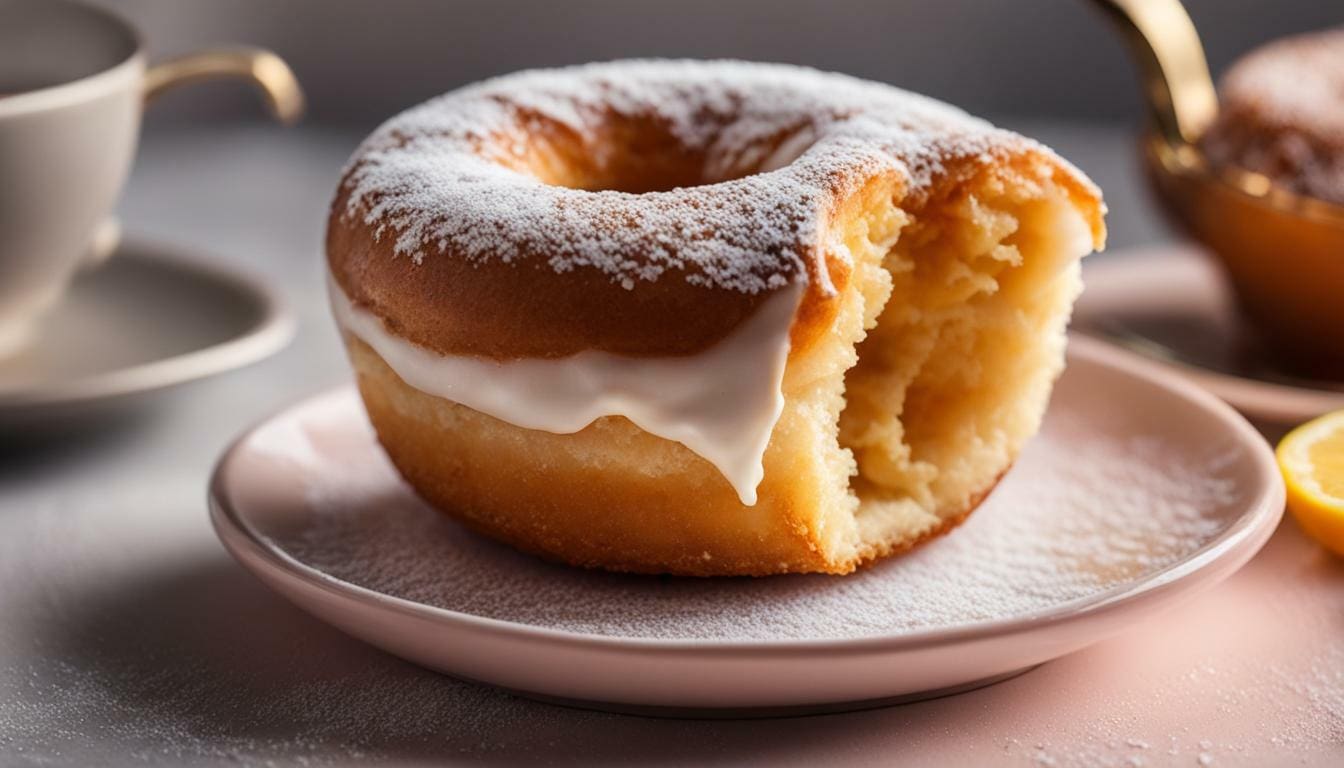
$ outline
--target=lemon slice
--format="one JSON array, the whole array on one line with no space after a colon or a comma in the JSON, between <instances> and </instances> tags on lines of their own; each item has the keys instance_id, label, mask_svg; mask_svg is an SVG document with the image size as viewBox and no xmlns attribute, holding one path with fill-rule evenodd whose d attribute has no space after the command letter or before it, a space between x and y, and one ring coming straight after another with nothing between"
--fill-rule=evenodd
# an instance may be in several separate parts
<instances>
[{"instance_id":1,"label":"lemon slice","mask_svg":"<svg viewBox=\"0 0 1344 768\"><path fill-rule=\"evenodd\" d=\"M1276 456L1286 482L1288 508L1306 532L1335 553L1344 555L1344 411L1336 411L1306 423L1290 432L1278 445Z\"/></svg>"}]
</instances>

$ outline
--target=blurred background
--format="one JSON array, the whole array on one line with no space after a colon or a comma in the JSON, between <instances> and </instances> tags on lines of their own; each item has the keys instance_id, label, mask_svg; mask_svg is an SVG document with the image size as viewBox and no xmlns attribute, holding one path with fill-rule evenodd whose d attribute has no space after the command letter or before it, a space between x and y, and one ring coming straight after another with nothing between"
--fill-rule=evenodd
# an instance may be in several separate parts
<instances>
[{"instance_id":1,"label":"blurred background","mask_svg":"<svg viewBox=\"0 0 1344 768\"><path fill-rule=\"evenodd\" d=\"M978 114L1114 121L1131 120L1139 105L1132 71L1116 36L1086 0L675 0L659 2L620 0L241 0L206 3L175 0L101 0L139 24L156 55L188 51L214 41L246 41L274 49L288 60L310 93L312 121L369 127L402 108L466 82L519 69L634 56L711 58L726 57L803 64L887 82L943 99ZM1200 30L1215 74L1241 53L1270 38L1344 22L1344 10L1338 0L1187 0L1185 4ZM217 93L191 90L155 111L158 120L249 114L242 90L219 85Z\"/></svg>"},{"instance_id":2,"label":"blurred background","mask_svg":"<svg viewBox=\"0 0 1344 768\"><path fill-rule=\"evenodd\" d=\"M1046 141L1085 169L1107 192L1113 247L1140 245L1169 237L1158 213L1148 205L1128 136L1141 117L1137 80L1122 44L1103 16L1085 0L679 0L675 2L480 0L245 0L182 3L178 0L97 0L140 26L154 60L227 41L270 47L290 62L308 93L310 112L298 134L307 137L308 152L321 154L291 167L336 170L358 139L387 117L424 99L474 80L519 69L634 56L727 57L797 63L883 81L940 98ZM277 140L299 154L291 137L231 140L228 123L263 121L252 94L237 83L216 83L167 94L148 114L142 160L180 175L193 162L153 136L191 126L198 141L207 135L238 155L225 169L238 177L211 177L210 185L255 184L245 173L248 154L267 164L276 160ZM1188 0L1187 6L1202 35L1215 76L1242 52L1276 37L1344 22L1344 8L1334 0ZM317 249L321 215L313 220L309 249ZM127 205L142 199L133 179ZM137 168L137 177L154 176L154 166Z\"/></svg>"}]
</instances>

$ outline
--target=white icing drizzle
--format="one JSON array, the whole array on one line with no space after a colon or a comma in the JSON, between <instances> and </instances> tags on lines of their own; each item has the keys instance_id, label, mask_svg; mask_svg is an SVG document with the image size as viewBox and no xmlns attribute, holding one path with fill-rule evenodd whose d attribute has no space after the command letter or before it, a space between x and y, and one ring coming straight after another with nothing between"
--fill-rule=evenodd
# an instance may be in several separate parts
<instances>
[{"instance_id":1,"label":"white icing drizzle","mask_svg":"<svg viewBox=\"0 0 1344 768\"><path fill-rule=\"evenodd\" d=\"M637 358L590 350L560 359L526 358L502 361L466 356L444 356L390 333L379 317L354 305L332 278L328 280L331 302L338 325L370 346L407 384L426 393L455 402L520 427L563 434L575 433L602 416L623 416L647 432L680 443L715 466L735 489L743 504L753 506L764 474L762 457L784 402L781 386L790 345L789 331L803 289L797 284L764 301L750 318L711 348L692 356Z\"/></svg>"}]
</instances>

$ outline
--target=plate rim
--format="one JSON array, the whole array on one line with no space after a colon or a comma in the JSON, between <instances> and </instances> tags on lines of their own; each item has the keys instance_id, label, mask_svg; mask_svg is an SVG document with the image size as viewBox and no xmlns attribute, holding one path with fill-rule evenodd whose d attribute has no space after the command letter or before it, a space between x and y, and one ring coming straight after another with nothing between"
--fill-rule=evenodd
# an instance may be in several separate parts
<instances>
[{"instance_id":1,"label":"plate rim","mask_svg":"<svg viewBox=\"0 0 1344 768\"><path fill-rule=\"evenodd\" d=\"M77 405L156 391L239 368L262 360L283 348L293 339L297 328L297 320L291 307L269 283L250 271L228 264L208 252L155 239L136 236L124 238L110 258L116 260L128 259L157 268L189 273L253 296L261 310L258 320L245 331L226 340L183 353L124 367L115 368L67 381L0 391L0 409Z\"/></svg>"},{"instance_id":2,"label":"plate rim","mask_svg":"<svg viewBox=\"0 0 1344 768\"><path fill-rule=\"evenodd\" d=\"M1187 378L1248 415L1281 424L1300 422L1334 409L1344 407L1344 390L1308 386L1309 382L1279 382L1243 376L1198 365L1184 360L1169 358L1147 353L1100 329L1078 328L1073 333L1096 340L1146 363ZM1167 243L1132 248L1108 254L1101 259L1085 260L1082 275L1085 285L1091 275L1122 270L1129 271L1140 267L1152 269L1157 261L1175 258L1191 262L1204 262L1205 267L1212 257L1205 254L1197 247L1186 243ZM1292 403L1276 405L1264 401L1271 398ZM1080 302L1086 302L1086 286Z\"/></svg>"},{"instance_id":3,"label":"plate rim","mask_svg":"<svg viewBox=\"0 0 1344 768\"><path fill-rule=\"evenodd\" d=\"M222 544L244 569L253 572L248 560L253 557L270 569L268 573L316 589L337 600L354 600L421 619L516 639L537 640L582 649L657 655L691 652L713 656L783 656L814 653L847 654L896 653L988 640L1099 618L1153 594L1169 591L1182 581L1218 564L1232 564L1217 582L1238 570L1267 543L1284 513L1285 487L1268 443L1243 416L1225 402L1171 372L1134 365L1124 352L1091 337L1070 333L1068 354L1165 388L1205 409L1246 440L1258 471L1258 493L1246 502L1244 513L1216 537L1186 557L1136 580L1096 594L1075 598L1032 613L902 633L845 638L732 640L638 637L593 634L492 618L413 601L338 579L293 557L251 526L230 500L227 477L245 441L273 420L309 404L349 393L352 383L325 390L277 410L249 426L225 448L212 471L208 485L207 499L212 525Z\"/></svg>"}]
</instances>

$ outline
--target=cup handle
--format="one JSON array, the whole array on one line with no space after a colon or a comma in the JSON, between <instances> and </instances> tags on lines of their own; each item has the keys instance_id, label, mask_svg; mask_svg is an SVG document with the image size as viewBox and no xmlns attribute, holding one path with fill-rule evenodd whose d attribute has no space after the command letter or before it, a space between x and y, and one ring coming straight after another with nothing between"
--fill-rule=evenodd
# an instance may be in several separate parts
<instances>
[{"instance_id":1,"label":"cup handle","mask_svg":"<svg viewBox=\"0 0 1344 768\"><path fill-rule=\"evenodd\" d=\"M144 99L148 104L168 89L185 84L223 78L239 78L251 81L261 93L272 115L283 124L290 125L300 118L304 110L304 98L303 93L290 67L277 55L269 51L252 48L233 48L201 52L167 60L149 68L144 78Z\"/></svg>"}]
</instances>

